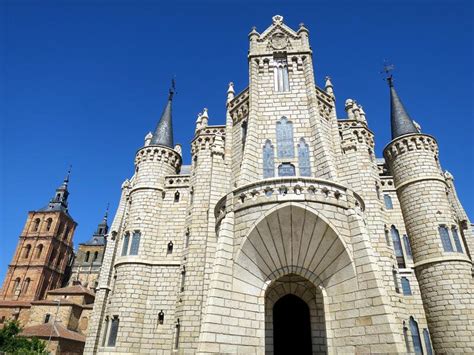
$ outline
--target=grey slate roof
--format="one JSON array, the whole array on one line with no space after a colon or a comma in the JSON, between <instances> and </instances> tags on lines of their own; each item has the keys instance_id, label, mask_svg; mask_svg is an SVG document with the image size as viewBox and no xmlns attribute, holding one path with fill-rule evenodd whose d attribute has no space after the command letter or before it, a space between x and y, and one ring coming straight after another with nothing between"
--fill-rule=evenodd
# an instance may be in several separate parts
<instances>
[{"instance_id":1,"label":"grey slate roof","mask_svg":"<svg viewBox=\"0 0 474 355\"><path fill-rule=\"evenodd\" d=\"M172 118L172 100L174 93L174 89L170 89L169 94L168 101L163 112L154 132L150 145L161 145L166 146L172 148L174 147L173 135Z\"/></svg>"},{"instance_id":2,"label":"grey slate roof","mask_svg":"<svg viewBox=\"0 0 474 355\"><path fill-rule=\"evenodd\" d=\"M391 116L391 126L392 140L403 135L415 133L419 133L415 126L412 120L409 116L402 103L394 87L393 80L390 76L388 79L390 90Z\"/></svg>"}]
</instances>

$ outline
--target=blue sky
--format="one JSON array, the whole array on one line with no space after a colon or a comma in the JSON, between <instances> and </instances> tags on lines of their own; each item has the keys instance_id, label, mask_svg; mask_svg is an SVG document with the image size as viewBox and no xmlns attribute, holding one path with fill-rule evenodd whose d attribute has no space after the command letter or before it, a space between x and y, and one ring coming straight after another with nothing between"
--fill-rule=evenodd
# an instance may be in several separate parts
<instances>
[{"instance_id":1,"label":"blue sky","mask_svg":"<svg viewBox=\"0 0 474 355\"><path fill-rule=\"evenodd\" d=\"M154 127L165 104L170 77L176 76L178 94L174 103L175 142L183 143L185 164L190 161L189 144L193 135L196 115L204 106L209 108L210 124L224 124L227 83L234 80L237 93L248 84L247 60L248 34L254 24L260 32L270 25L272 15L281 14L290 27L297 28L302 21L310 31L317 84L322 85L326 74L333 78L339 116L344 117L343 102L348 98L354 98L365 107L370 128L376 133L376 149L378 157L389 140L389 92L379 72L385 57L394 63L397 89L412 118L420 123L424 132L434 135L439 143L441 165L453 173L460 198L472 218L474 210L474 197L469 184L474 180L472 135L473 129L473 6L471 1L306 1L208 1L190 2L168 1L18 1L0 1L0 114L1 120L0 231L1 235L0 276L2 280L13 253L28 211L43 207L61 182L69 164L73 165L70 187L70 213L79 224L74 238L76 244L90 237L110 201L113 216L117 205L122 181L133 173L134 153L142 145L145 134Z\"/></svg>"}]
</instances>

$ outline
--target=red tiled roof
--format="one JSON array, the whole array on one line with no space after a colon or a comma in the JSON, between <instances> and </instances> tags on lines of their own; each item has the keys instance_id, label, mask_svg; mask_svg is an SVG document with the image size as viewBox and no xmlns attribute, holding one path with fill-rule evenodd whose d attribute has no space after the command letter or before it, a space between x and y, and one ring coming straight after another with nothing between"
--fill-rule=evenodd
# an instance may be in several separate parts
<instances>
[{"instance_id":1,"label":"red tiled roof","mask_svg":"<svg viewBox=\"0 0 474 355\"><path fill-rule=\"evenodd\" d=\"M53 338L61 338L79 342L85 342L86 338L85 336L77 332L69 330L60 323L56 322L54 327L52 322L30 327L23 329L19 336L29 337L48 338L51 336Z\"/></svg>"},{"instance_id":2,"label":"red tiled roof","mask_svg":"<svg viewBox=\"0 0 474 355\"><path fill-rule=\"evenodd\" d=\"M31 302L23 301L0 301L0 307L20 307L27 308L31 307Z\"/></svg>"},{"instance_id":3,"label":"red tiled roof","mask_svg":"<svg viewBox=\"0 0 474 355\"><path fill-rule=\"evenodd\" d=\"M95 293L90 290L82 285L78 284L79 285L74 285L56 289L48 291L48 294L84 294L88 295L93 296L95 297Z\"/></svg>"}]
</instances>

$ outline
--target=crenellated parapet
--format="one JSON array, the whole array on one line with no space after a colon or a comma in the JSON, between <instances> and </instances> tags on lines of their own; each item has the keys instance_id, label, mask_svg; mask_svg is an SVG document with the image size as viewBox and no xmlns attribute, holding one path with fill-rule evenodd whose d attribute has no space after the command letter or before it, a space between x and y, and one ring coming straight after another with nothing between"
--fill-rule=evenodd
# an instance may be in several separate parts
<instances>
[{"instance_id":1,"label":"crenellated parapet","mask_svg":"<svg viewBox=\"0 0 474 355\"><path fill-rule=\"evenodd\" d=\"M354 150L358 150L358 145L362 144L368 147L373 150L375 145L374 140L374 135L372 131L367 127L366 123L355 119L339 120L338 122L338 126L342 140L342 147L343 151Z\"/></svg>"},{"instance_id":2,"label":"crenellated parapet","mask_svg":"<svg viewBox=\"0 0 474 355\"><path fill-rule=\"evenodd\" d=\"M393 140L385 149L384 152L386 159L390 160L394 160L400 155L402 155L408 152L419 151L423 151L432 152L434 156L437 159L439 152L437 143L434 137L424 134L416 134L405 135Z\"/></svg>"},{"instance_id":3,"label":"crenellated parapet","mask_svg":"<svg viewBox=\"0 0 474 355\"><path fill-rule=\"evenodd\" d=\"M191 143L191 150L192 156L203 150L211 149L215 142L217 136L220 136L219 140L220 139L226 140L225 139L226 130L225 132L225 126L209 126L197 132L195 137Z\"/></svg>"},{"instance_id":4,"label":"crenellated parapet","mask_svg":"<svg viewBox=\"0 0 474 355\"><path fill-rule=\"evenodd\" d=\"M138 150L135 157L135 166L138 167L145 162L161 162L169 164L175 169L178 170L181 165L182 160L181 156L178 152L173 149L163 146L147 146Z\"/></svg>"}]
</instances>

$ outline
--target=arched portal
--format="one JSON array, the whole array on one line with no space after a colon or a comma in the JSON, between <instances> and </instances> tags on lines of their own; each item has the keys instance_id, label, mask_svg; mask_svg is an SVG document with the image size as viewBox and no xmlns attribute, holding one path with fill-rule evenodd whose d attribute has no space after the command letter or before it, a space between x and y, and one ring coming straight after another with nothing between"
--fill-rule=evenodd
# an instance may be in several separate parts
<instances>
[{"instance_id":1,"label":"arched portal","mask_svg":"<svg viewBox=\"0 0 474 355\"><path fill-rule=\"evenodd\" d=\"M280 298L273 307L273 331L274 355L287 355L291 354L308 355L312 355L312 345L311 330L310 313L308 305L300 298L292 294L288 294Z\"/></svg>"},{"instance_id":2,"label":"arched portal","mask_svg":"<svg viewBox=\"0 0 474 355\"><path fill-rule=\"evenodd\" d=\"M234 291L257 299L263 314L257 315L257 319L265 323L265 339L262 339L266 354L273 354L274 349L273 316L273 307L278 300L288 294L296 295L308 305L310 312L312 354L324 354L332 351L334 338L330 324L332 318L327 314L331 302L342 300L341 295L348 292L353 293L357 288L354 265L351 259L350 251L337 231L325 217L310 207L295 203L290 203L277 206L264 214L255 224L242 241L240 249L236 257L233 271L234 277Z\"/></svg>"}]
</instances>

